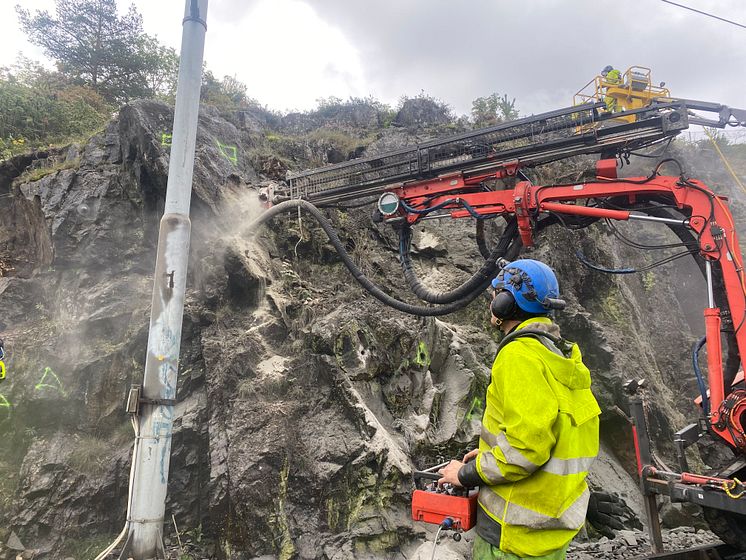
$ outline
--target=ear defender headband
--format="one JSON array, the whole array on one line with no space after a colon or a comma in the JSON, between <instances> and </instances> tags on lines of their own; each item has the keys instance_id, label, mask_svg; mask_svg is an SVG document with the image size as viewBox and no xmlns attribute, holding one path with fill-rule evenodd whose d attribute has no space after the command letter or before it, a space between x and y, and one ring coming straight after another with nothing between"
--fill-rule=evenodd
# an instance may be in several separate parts
<instances>
[{"instance_id":1,"label":"ear defender headband","mask_svg":"<svg viewBox=\"0 0 746 560\"><path fill-rule=\"evenodd\" d=\"M538 314L545 313L558 309L564 309L566 305L564 300L551 297L547 294L541 298L529 274L524 270L502 259L498 263L501 269L497 276L492 282L492 286L497 292L491 303L490 308L492 315L501 321L509 318L515 315L519 308L523 309L527 304L537 309L525 309L526 311ZM517 302L516 293L522 298L523 306ZM541 292L545 291L545 287L540 287Z\"/></svg>"}]
</instances>

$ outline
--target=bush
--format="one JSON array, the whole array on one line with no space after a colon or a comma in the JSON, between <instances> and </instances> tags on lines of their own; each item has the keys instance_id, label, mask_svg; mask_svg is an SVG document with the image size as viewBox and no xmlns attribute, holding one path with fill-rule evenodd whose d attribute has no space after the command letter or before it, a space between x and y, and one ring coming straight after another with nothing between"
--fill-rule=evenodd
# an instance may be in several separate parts
<instances>
[{"instance_id":1,"label":"bush","mask_svg":"<svg viewBox=\"0 0 746 560\"><path fill-rule=\"evenodd\" d=\"M4 158L42 144L59 143L92 133L103 125L108 119L112 110L99 94L87 87L70 83L58 74L41 69L33 75L26 69L0 72L0 157Z\"/></svg>"},{"instance_id":2,"label":"bush","mask_svg":"<svg viewBox=\"0 0 746 560\"><path fill-rule=\"evenodd\" d=\"M516 101L514 97L511 101L506 94L500 95L493 93L491 95L474 99L472 103L472 120L476 127L485 127L517 119L519 115L518 111L515 106Z\"/></svg>"},{"instance_id":3,"label":"bush","mask_svg":"<svg viewBox=\"0 0 746 560\"><path fill-rule=\"evenodd\" d=\"M109 442L94 436L79 436L74 439L73 444L73 449L69 459L69 463L72 468L78 472L90 475L99 475L106 471L110 458L111 446Z\"/></svg>"}]
</instances>

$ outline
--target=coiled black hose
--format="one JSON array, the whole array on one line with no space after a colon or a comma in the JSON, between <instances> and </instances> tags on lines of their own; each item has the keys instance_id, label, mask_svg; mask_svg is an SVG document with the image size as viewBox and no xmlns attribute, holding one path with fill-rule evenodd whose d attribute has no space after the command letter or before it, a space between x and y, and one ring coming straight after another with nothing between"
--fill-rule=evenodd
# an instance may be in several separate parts
<instances>
[{"instance_id":1,"label":"coiled black hose","mask_svg":"<svg viewBox=\"0 0 746 560\"><path fill-rule=\"evenodd\" d=\"M480 295L489 285L491 279L488 278L471 292L463 297L448 304L440 306L423 306L410 304L399 300L382 291L378 286L365 276L352 260L338 236L332 225L319 209L309 202L302 200L290 200L278 204L269 209L248 225L246 231L250 233L267 221L281 213L295 209L300 208L312 215L323 229L345 265L358 283L372 295L385 304L404 313L420 316L439 316L451 313L465 307ZM508 241L509 247L506 251L506 258L514 258L519 253L522 246L519 237Z\"/></svg>"},{"instance_id":2,"label":"coiled black hose","mask_svg":"<svg viewBox=\"0 0 746 560\"><path fill-rule=\"evenodd\" d=\"M417 276L414 270L410 252L412 231L408 225L400 228L399 235L400 262L406 282L415 295L424 301L435 304L447 304L463 298L494 277L498 269L497 262L498 258L505 256L513 240L517 235L517 222L513 217L508 223L497 245L488 255L480 269L463 283L450 291L440 292L428 288Z\"/></svg>"}]
</instances>

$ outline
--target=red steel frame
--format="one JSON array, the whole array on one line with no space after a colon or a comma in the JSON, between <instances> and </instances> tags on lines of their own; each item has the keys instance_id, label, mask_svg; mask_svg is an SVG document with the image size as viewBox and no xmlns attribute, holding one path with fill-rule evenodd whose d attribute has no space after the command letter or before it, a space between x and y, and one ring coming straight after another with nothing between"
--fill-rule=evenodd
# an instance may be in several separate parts
<instances>
[{"instance_id":1,"label":"red steel frame","mask_svg":"<svg viewBox=\"0 0 746 560\"><path fill-rule=\"evenodd\" d=\"M518 182L513 189L493 191L477 190L477 186L484 180L515 176L518 166L512 165L473 176L456 174L399 186L390 190L411 207L421 209L452 201L443 207L453 219L472 216L462 203L467 203L478 215L516 215L523 246L533 246L533 221L538 213L551 213L621 220L629 220L631 211L600 208L576 204L580 200L626 197L633 204L638 197L654 195L663 196L692 217L686 222L698 238L701 256L711 262L718 262L722 269L723 279L742 363L746 353L746 280L741 252L732 215L725 203L727 199L717 195L706 185L692 178L685 183L678 177L664 176L616 179L615 160L602 160L597 163L597 181L564 185L534 185L527 181ZM708 375L710 394L710 420L713 431L735 448L746 449L746 441L725 426L717 427L725 394L720 333L721 318L720 309L713 307L704 310L706 328ZM417 222L423 215L403 212L410 224ZM742 403L737 408L738 414L746 405Z\"/></svg>"}]
</instances>

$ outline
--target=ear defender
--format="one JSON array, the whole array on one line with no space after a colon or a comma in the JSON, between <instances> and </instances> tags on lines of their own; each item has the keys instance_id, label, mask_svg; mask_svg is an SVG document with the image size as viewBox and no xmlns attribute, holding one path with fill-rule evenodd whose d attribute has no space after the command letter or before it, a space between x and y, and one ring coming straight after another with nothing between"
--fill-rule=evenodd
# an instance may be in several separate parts
<instances>
[{"instance_id":1,"label":"ear defender","mask_svg":"<svg viewBox=\"0 0 746 560\"><path fill-rule=\"evenodd\" d=\"M497 293L491 303L490 308L491 313L498 319L503 320L513 316L517 311L518 307L514 296L508 291L503 290Z\"/></svg>"}]
</instances>

